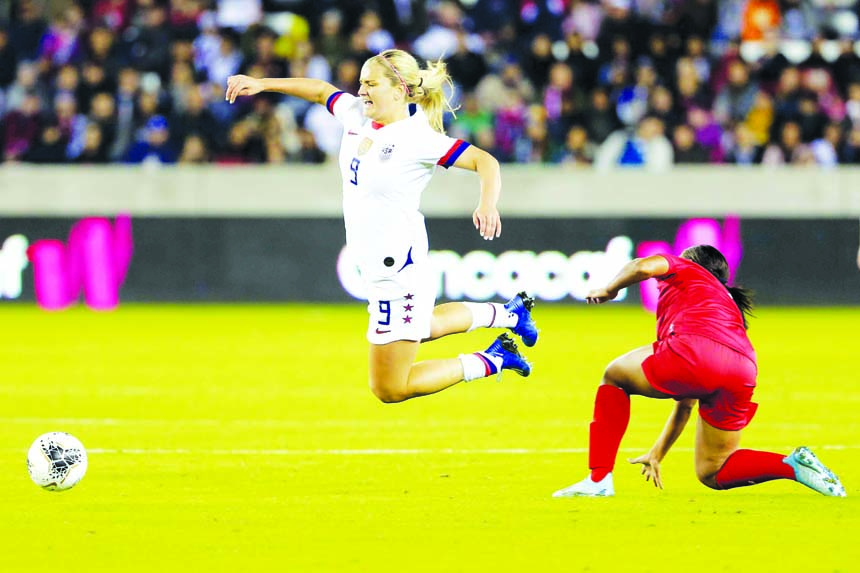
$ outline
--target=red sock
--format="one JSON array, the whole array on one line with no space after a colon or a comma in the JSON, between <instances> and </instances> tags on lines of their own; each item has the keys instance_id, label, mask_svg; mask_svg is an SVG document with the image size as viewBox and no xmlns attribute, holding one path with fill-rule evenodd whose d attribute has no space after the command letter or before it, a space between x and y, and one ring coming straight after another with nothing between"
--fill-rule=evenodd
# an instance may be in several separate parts
<instances>
[{"instance_id":1,"label":"red sock","mask_svg":"<svg viewBox=\"0 0 860 573\"><path fill-rule=\"evenodd\" d=\"M626 430L630 415L630 400L625 391L617 387L609 385L602 385L598 387L594 409L594 416L590 425L589 466L591 470L591 479L596 482L601 480L613 470L615 461L621 440Z\"/></svg>"},{"instance_id":2,"label":"red sock","mask_svg":"<svg viewBox=\"0 0 860 573\"><path fill-rule=\"evenodd\" d=\"M793 468L782 461L785 456L780 454L769 452L744 449L739 449L728 458L714 477L719 489L723 490L752 485L778 479L786 479L795 480L795 474Z\"/></svg>"}]
</instances>

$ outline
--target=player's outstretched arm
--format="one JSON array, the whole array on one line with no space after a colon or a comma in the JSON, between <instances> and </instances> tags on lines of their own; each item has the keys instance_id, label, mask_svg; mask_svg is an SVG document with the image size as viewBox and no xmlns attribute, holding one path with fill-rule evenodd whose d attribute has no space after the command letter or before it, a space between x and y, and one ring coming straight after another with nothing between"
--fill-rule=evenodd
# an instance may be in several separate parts
<instances>
[{"instance_id":1,"label":"player's outstretched arm","mask_svg":"<svg viewBox=\"0 0 860 573\"><path fill-rule=\"evenodd\" d=\"M237 97L255 95L263 91L277 92L300 98L313 103L324 104L333 93L339 91L336 87L324 81L310 78L254 78L244 75L235 75L228 78L225 99L232 104Z\"/></svg>"},{"instance_id":2,"label":"player's outstretched arm","mask_svg":"<svg viewBox=\"0 0 860 573\"><path fill-rule=\"evenodd\" d=\"M497 206L501 191L501 177L499 163L492 155L477 147L470 145L457 159L453 165L459 168L475 171L480 177L480 197L478 206L473 213L473 222L482 237L486 240L490 240L501 235L502 226Z\"/></svg>"},{"instance_id":3,"label":"player's outstretched arm","mask_svg":"<svg viewBox=\"0 0 860 573\"><path fill-rule=\"evenodd\" d=\"M592 290L586 297L586 302L590 304L600 304L614 299L620 290L629 286L647 279L667 274L669 269L669 263L663 256L656 255L648 257L633 259L622 267L616 276L603 288Z\"/></svg>"},{"instance_id":4,"label":"player's outstretched arm","mask_svg":"<svg viewBox=\"0 0 860 573\"><path fill-rule=\"evenodd\" d=\"M646 481L653 479L654 486L663 489L662 479L660 471L660 462L664 459L671 447L683 431L689 419L696 400L687 398L677 401L660 435L653 446L647 453L635 458L627 459L632 464L642 464L642 474L646 476Z\"/></svg>"}]
</instances>

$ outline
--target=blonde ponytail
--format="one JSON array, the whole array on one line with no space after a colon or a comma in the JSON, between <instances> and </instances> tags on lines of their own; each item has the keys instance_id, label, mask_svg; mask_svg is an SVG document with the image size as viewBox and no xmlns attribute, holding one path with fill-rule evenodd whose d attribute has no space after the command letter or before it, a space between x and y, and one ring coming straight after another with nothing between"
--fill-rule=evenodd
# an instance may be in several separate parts
<instances>
[{"instance_id":1,"label":"blonde ponytail","mask_svg":"<svg viewBox=\"0 0 860 573\"><path fill-rule=\"evenodd\" d=\"M435 62L428 61L426 69L420 69L418 63L412 55L405 51L393 49L384 51L370 59L382 65L385 75L391 80L394 85L401 85L405 91L408 101L414 102L422 107L432 128L440 133L444 133L443 117L445 112L455 112L445 92L446 85L453 91L453 82L447 71L446 64L441 59Z\"/></svg>"}]
</instances>

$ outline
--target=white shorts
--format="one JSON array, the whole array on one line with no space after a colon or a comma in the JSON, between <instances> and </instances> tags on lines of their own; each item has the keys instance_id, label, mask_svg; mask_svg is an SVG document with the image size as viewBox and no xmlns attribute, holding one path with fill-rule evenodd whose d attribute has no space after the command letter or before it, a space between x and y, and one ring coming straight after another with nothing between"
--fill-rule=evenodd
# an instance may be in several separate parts
<instances>
[{"instance_id":1,"label":"white shorts","mask_svg":"<svg viewBox=\"0 0 860 573\"><path fill-rule=\"evenodd\" d=\"M370 343L379 345L401 340L419 341L429 338L431 330L431 322L436 296L436 288L428 278L428 264L418 265L413 264L389 279L368 284L368 305L369 319L367 338Z\"/></svg>"}]
</instances>

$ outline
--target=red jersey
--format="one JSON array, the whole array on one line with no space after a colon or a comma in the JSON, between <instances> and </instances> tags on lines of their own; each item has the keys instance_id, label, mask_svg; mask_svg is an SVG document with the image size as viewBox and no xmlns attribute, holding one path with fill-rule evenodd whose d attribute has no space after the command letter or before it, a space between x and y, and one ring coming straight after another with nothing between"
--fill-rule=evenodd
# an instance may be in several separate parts
<instances>
[{"instance_id":1,"label":"red jersey","mask_svg":"<svg viewBox=\"0 0 860 573\"><path fill-rule=\"evenodd\" d=\"M657 278L659 291L657 311L657 336L660 341L667 339L674 334L693 334L709 338L755 360L755 353L744 328L742 314L725 286L713 275L697 263L671 255L661 255L669 262L669 272Z\"/></svg>"}]
</instances>

